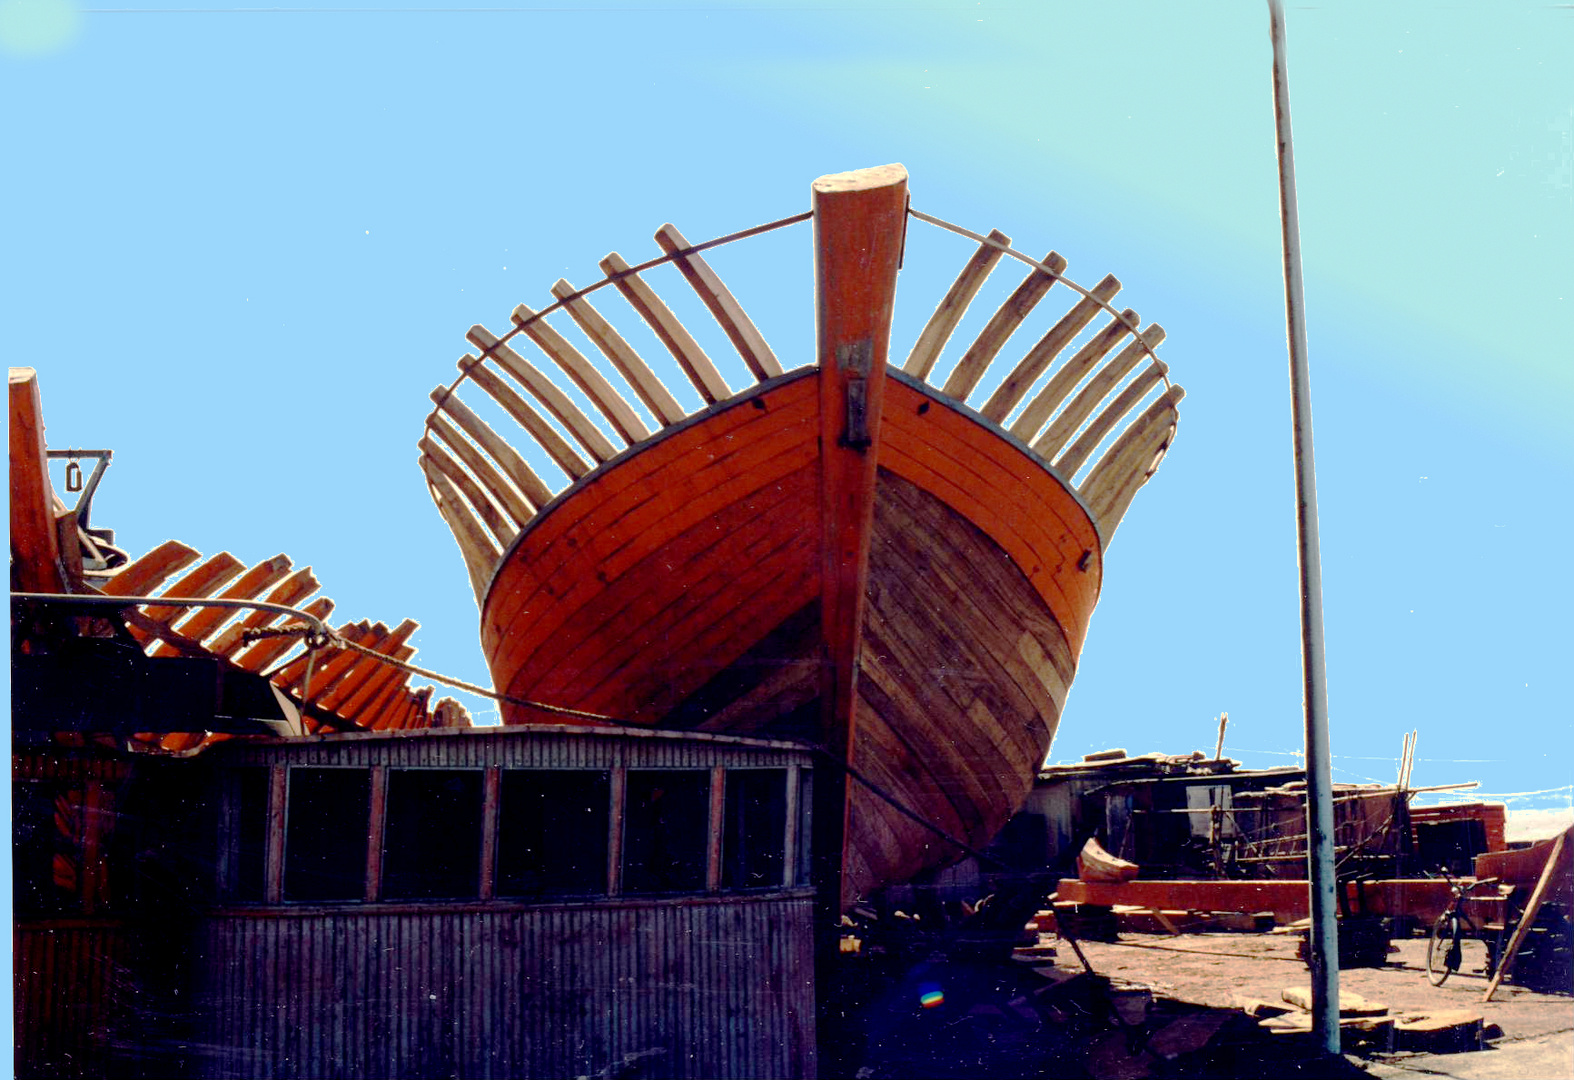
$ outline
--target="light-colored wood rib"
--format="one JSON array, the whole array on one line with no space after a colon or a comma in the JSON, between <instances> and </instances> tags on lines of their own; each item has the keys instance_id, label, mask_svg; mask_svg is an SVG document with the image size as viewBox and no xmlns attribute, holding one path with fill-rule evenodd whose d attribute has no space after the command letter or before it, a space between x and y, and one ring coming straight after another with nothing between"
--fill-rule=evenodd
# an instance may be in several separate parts
<instances>
[{"instance_id":1,"label":"light-colored wood rib","mask_svg":"<svg viewBox=\"0 0 1574 1080\"><path fill-rule=\"evenodd\" d=\"M1120 291L1121 283L1112 275L1108 275L1090 291L1092 297L1083 297L1040 339L996 389L981 410L982 415L993 422L1001 424L1070 341L1087 326L1101 309L1101 301L1106 304Z\"/></svg>"},{"instance_id":2,"label":"light-colored wood rib","mask_svg":"<svg viewBox=\"0 0 1574 1080\"><path fill-rule=\"evenodd\" d=\"M337 646L328 646L317 650L307 697L301 700L311 701L315 699L320 688L325 689L339 674L351 667L360 654ZM345 623L335 631L344 640L373 649L389 631L385 624L363 620L358 623ZM308 656L304 652L268 675L276 685L298 697L308 663Z\"/></svg>"},{"instance_id":3,"label":"light-colored wood rib","mask_svg":"<svg viewBox=\"0 0 1574 1080\"><path fill-rule=\"evenodd\" d=\"M482 486L495 497L506 513L522 526L534 517L535 510L525 498L469 440L439 415L434 415L429 422L432 430L458 457L477 478Z\"/></svg>"},{"instance_id":4,"label":"light-colored wood rib","mask_svg":"<svg viewBox=\"0 0 1574 1080\"><path fill-rule=\"evenodd\" d=\"M147 595L173 576L198 560L200 556L198 552L179 541L169 540L124 567L100 588L104 594L116 596Z\"/></svg>"},{"instance_id":5,"label":"light-colored wood rib","mask_svg":"<svg viewBox=\"0 0 1574 1080\"><path fill-rule=\"evenodd\" d=\"M614 285L667 348L707 404L715 404L730 397L732 392L708 356L677 318L642 277L627 273L632 267L614 251L600 262L600 267L609 277L622 274L614 280Z\"/></svg>"},{"instance_id":6,"label":"light-colored wood rib","mask_svg":"<svg viewBox=\"0 0 1574 1080\"><path fill-rule=\"evenodd\" d=\"M428 468L426 474L436 490L438 508L454 535L464 559L478 601L483 597L493 570L501 553L481 525L473 510L468 507L453 484L437 470Z\"/></svg>"},{"instance_id":7,"label":"light-colored wood rib","mask_svg":"<svg viewBox=\"0 0 1574 1080\"><path fill-rule=\"evenodd\" d=\"M358 688L348 691L349 697L336 707L340 714L360 722L358 718L363 714L374 714L373 706L392 687L405 681L407 672L392 665L379 663L374 665L368 676ZM394 651L391 655L400 661L408 661L417 651L414 647L406 645Z\"/></svg>"},{"instance_id":8,"label":"light-colored wood rib","mask_svg":"<svg viewBox=\"0 0 1574 1080\"><path fill-rule=\"evenodd\" d=\"M528 306L521 304L513 311L512 318L535 343L547 353L602 413L623 439L631 445L647 437L649 432L628 403L593 365L580 352Z\"/></svg>"},{"instance_id":9,"label":"light-colored wood rib","mask_svg":"<svg viewBox=\"0 0 1574 1080\"><path fill-rule=\"evenodd\" d=\"M1157 456L1169 443L1177 422L1176 404L1184 397L1184 389L1173 386L1153 403L1117 440L1094 467L1079 490L1086 505L1098 521L1106 546L1135 494L1151 474Z\"/></svg>"},{"instance_id":10,"label":"light-colored wood rib","mask_svg":"<svg viewBox=\"0 0 1574 1080\"><path fill-rule=\"evenodd\" d=\"M1011 433L1026 442L1033 442L1044 425L1091 369L1125 336L1133 333L1140 320L1135 310L1127 309L1102 328L1059 369L1028 404L1010 428Z\"/></svg>"},{"instance_id":11,"label":"light-colored wood rib","mask_svg":"<svg viewBox=\"0 0 1574 1080\"><path fill-rule=\"evenodd\" d=\"M904 372L925 380L975 296L1004 253L999 247L986 243L979 246L939 304L915 343L903 367ZM998 230L991 230L989 238L1001 244L1010 245L1010 238Z\"/></svg>"},{"instance_id":12,"label":"light-colored wood rib","mask_svg":"<svg viewBox=\"0 0 1574 1080\"><path fill-rule=\"evenodd\" d=\"M319 699L318 704L353 719L354 713L350 707L362 689L374 681L379 673L390 670L403 674L402 670L382 661L363 655L352 671ZM416 651L405 643L419 625L412 620L406 619L376 648L377 652L392 659L405 660Z\"/></svg>"},{"instance_id":13,"label":"light-colored wood rib","mask_svg":"<svg viewBox=\"0 0 1574 1080\"><path fill-rule=\"evenodd\" d=\"M470 474L435 441L424 437L418 445L423 452L425 460L450 479L478 512L486 525L502 547L506 547L517 533L518 526L506 518L493 501Z\"/></svg>"},{"instance_id":14,"label":"light-colored wood rib","mask_svg":"<svg viewBox=\"0 0 1574 1080\"><path fill-rule=\"evenodd\" d=\"M281 614L264 610L255 610L227 627L207 646L211 651L220 655L230 655L236 648L241 647L241 639L246 630L268 625L281 618ZM265 602L293 607L320 587L309 566L295 571L288 576L270 593L264 598Z\"/></svg>"},{"instance_id":15,"label":"light-colored wood rib","mask_svg":"<svg viewBox=\"0 0 1574 1080\"><path fill-rule=\"evenodd\" d=\"M758 330L709 264L698 254L677 255L692 246L671 223L663 225L655 234L655 240L667 255L676 255L672 261L716 319L756 378L762 381L782 374L782 366Z\"/></svg>"},{"instance_id":16,"label":"light-colored wood rib","mask_svg":"<svg viewBox=\"0 0 1574 1080\"><path fill-rule=\"evenodd\" d=\"M271 587L288 573L292 565L291 560L282 554L258 564L247 571L220 595L225 599L245 600L257 598L265 590ZM240 614L235 608L199 607L177 627L179 633L189 640L199 643L215 632L223 623ZM160 643L153 652L154 656L175 655L178 650Z\"/></svg>"},{"instance_id":17,"label":"light-colored wood rib","mask_svg":"<svg viewBox=\"0 0 1574 1080\"><path fill-rule=\"evenodd\" d=\"M969 347L944 384L942 392L948 396L965 401L1000 350L1036 305L1047 293L1068 263L1058 253L1051 251L1041 261L1052 273L1034 268L995 313L983 330Z\"/></svg>"},{"instance_id":18,"label":"light-colored wood rib","mask_svg":"<svg viewBox=\"0 0 1574 1080\"><path fill-rule=\"evenodd\" d=\"M166 592L173 596L207 597L236 578L244 568L244 564L226 551L203 562L195 569L170 585ZM143 608L143 614L153 621L167 627L184 614L194 609L188 606L148 605Z\"/></svg>"},{"instance_id":19,"label":"light-colored wood rib","mask_svg":"<svg viewBox=\"0 0 1574 1080\"><path fill-rule=\"evenodd\" d=\"M1033 449L1047 459L1053 459L1106 397L1164 338L1165 331L1156 324L1151 324L1109 362L1099 367L1033 445ZM1106 433L1112 428L1115 417L1102 429ZM1130 399L1128 408L1141 398ZM1161 366L1161 374L1168 369Z\"/></svg>"},{"instance_id":20,"label":"light-colored wood rib","mask_svg":"<svg viewBox=\"0 0 1574 1080\"><path fill-rule=\"evenodd\" d=\"M467 354L458 361L459 369L467 373L472 381L496 400L530 435L559 467L573 480L585 475L591 468L558 432L520 395L513 390L504 379L472 354Z\"/></svg>"},{"instance_id":21,"label":"light-colored wood rib","mask_svg":"<svg viewBox=\"0 0 1574 1080\"><path fill-rule=\"evenodd\" d=\"M551 492L519 454L488 425L459 399L440 386L432 392L431 397L441 411L446 413L501 469L523 495L537 507L551 500Z\"/></svg>"},{"instance_id":22,"label":"light-colored wood rib","mask_svg":"<svg viewBox=\"0 0 1574 1080\"><path fill-rule=\"evenodd\" d=\"M1053 463L1063 476L1069 479L1074 476L1102 441L1168 372L1162 361L1156 361L1139 374L1101 411L1063 454L1056 458L1059 445L1039 447L1036 443L1034 449L1047 459L1053 459ZM1056 435L1055 427L1061 422L1058 418L1049 435ZM1065 438L1076 428L1068 426ZM1098 402L1095 398L1088 406L1089 410ZM1072 412L1069 407L1063 419ZM1080 405L1080 400L1072 404Z\"/></svg>"},{"instance_id":23,"label":"light-colored wood rib","mask_svg":"<svg viewBox=\"0 0 1574 1080\"><path fill-rule=\"evenodd\" d=\"M480 325L474 325L466 335L468 340L484 351L489 351L495 360L553 414L597 462L607 461L618 452L600 429L566 395L562 390L530 362Z\"/></svg>"},{"instance_id":24,"label":"light-colored wood rib","mask_svg":"<svg viewBox=\"0 0 1574 1080\"><path fill-rule=\"evenodd\" d=\"M560 279L552 287L552 294L563 302L564 309L587 336L618 370L663 427L684 419L685 411L651 369L629 344L589 301L582 297L570 299L577 290L565 279Z\"/></svg>"},{"instance_id":25,"label":"light-colored wood rib","mask_svg":"<svg viewBox=\"0 0 1574 1080\"><path fill-rule=\"evenodd\" d=\"M249 671L260 672L275 660L301 645L298 637L279 637L262 639L249 646L242 646L230 659L239 666ZM335 608L334 601L326 597L320 597L301 609L319 620L326 620Z\"/></svg>"}]
</instances>

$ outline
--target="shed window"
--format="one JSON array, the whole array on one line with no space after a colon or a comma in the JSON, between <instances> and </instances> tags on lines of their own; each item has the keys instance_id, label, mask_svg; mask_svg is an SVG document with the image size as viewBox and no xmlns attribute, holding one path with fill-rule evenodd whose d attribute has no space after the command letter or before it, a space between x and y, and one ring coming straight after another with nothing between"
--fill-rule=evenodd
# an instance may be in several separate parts
<instances>
[{"instance_id":1,"label":"shed window","mask_svg":"<svg viewBox=\"0 0 1574 1080\"><path fill-rule=\"evenodd\" d=\"M364 897L370 797L370 774L366 769L292 768L289 774L284 882L284 899L296 901L357 900Z\"/></svg>"},{"instance_id":2,"label":"shed window","mask_svg":"<svg viewBox=\"0 0 1574 1080\"><path fill-rule=\"evenodd\" d=\"M244 767L227 771L223 778L223 801L225 820L223 853L225 862L222 868L225 896L236 901L261 902L264 898L269 790L269 769L262 767Z\"/></svg>"},{"instance_id":3,"label":"shed window","mask_svg":"<svg viewBox=\"0 0 1574 1080\"><path fill-rule=\"evenodd\" d=\"M627 775L622 878L625 893L698 892L705 887L710 773L705 770L630 770Z\"/></svg>"},{"instance_id":4,"label":"shed window","mask_svg":"<svg viewBox=\"0 0 1574 1080\"><path fill-rule=\"evenodd\" d=\"M388 775L382 893L383 899L470 899L479 896L483 774L477 770L391 770Z\"/></svg>"},{"instance_id":5,"label":"shed window","mask_svg":"<svg viewBox=\"0 0 1574 1080\"><path fill-rule=\"evenodd\" d=\"M749 769L726 772L725 811L723 846L722 886L729 889L750 889L780 887L783 883L786 817L786 769Z\"/></svg>"},{"instance_id":6,"label":"shed window","mask_svg":"<svg viewBox=\"0 0 1574 1080\"><path fill-rule=\"evenodd\" d=\"M495 895L517 897L605 895L607 890L610 778L606 771L580 770L506 770L501 775Z\"/></svg>"}]
</instances>

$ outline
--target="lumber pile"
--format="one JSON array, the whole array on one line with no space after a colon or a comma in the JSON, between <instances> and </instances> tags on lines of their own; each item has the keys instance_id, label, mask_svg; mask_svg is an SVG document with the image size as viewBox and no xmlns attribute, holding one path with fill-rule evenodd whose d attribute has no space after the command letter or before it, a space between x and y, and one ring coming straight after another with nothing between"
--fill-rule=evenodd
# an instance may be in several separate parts
<instances>
[{"instance_id":1,"label":"lumber pile","mask_svg":"<svg viewBox=\"0 0 1574 1080\"><path fill-rule=\"evenodd\" d=\"M1386 1004L1369 1000L1354 992L1340 991L1338 1003L1342 1046L1345 1052L1393 1052L1400 1051L1447 1053L1480 1050L1484 1039L1500 1032L1484 1025L1482 1013L1472 1010L1445 1010L1393 1013ZM1311 991L1306 985L1284 988L1280 1003L1249 999L1241 1003L1242 1010L1270 1035L1285 1037L1308 1037L1312 1034Z\"/></svg>"}]
</instances>

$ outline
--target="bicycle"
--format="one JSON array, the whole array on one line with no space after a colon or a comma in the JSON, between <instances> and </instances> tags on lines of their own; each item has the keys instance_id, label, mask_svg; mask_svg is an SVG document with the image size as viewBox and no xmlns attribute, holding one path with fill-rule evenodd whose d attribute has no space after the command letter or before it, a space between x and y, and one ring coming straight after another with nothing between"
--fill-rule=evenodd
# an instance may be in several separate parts
<instances>
[{"instance_id":1,"label":"bicycle","mask_svg":"<svg viewBox=\"0 0 1574 1080\"><path fill-rule=\"evenodd\" d=\"M1461 940L1467 926L1471 936L1485 940L1485 926L1478 926L1465 911L1465 902L1475 890L1497 884L1499 879L1495 877L1482 879L1468 884L1460 883L1443 869L1442 874L1449 882L1453 900L1451 906L1437 918L1433 925L1426 958L1426 969L1429 982L1435 986L1441 986L1451 974L1459 969L1462 957ZM1499 950L1489 941L1486 973L1489 978L1495 970Z\"/></svg>"}]
</instances>

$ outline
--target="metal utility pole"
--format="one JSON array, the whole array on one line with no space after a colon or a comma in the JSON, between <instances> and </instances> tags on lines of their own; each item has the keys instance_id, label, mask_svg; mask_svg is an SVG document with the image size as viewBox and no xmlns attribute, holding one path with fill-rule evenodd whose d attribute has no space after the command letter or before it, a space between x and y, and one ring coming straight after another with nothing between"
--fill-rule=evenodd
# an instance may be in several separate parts
<instances>
[{"instance_id":1,"label":"metal utility pole","mask_svg":"<svg viewBox=\"0 0 1574 1080\"><path fill-rule=\"evenodd\" d=\"M1338 994L1338 943L1335 899L1334 830L1328 726L1319 542L1303 284L1301 266L1282 0L1269 0L1286 292L1301 599L1302 647L1305 713L1308 859L1311 923L1309 944L1313 1031L1326 1054L1340 1053Z\"/></svg>"}]
</instances>

